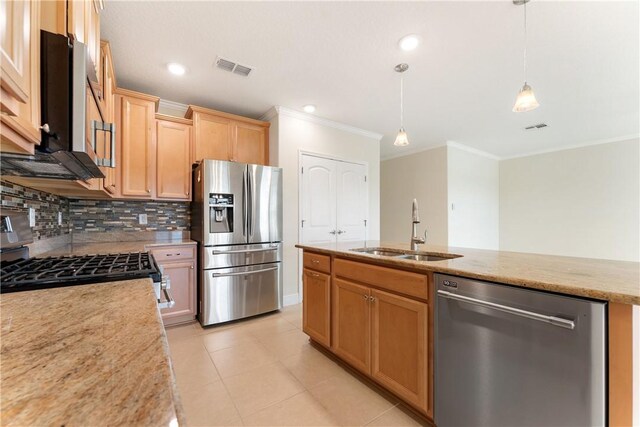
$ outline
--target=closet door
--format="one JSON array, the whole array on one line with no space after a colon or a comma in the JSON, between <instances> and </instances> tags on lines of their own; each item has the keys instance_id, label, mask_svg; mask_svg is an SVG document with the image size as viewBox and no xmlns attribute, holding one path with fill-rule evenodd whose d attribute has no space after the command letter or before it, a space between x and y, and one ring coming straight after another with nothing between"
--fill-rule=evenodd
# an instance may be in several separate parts
<instances>
[{"instance_id":1,"label":"closet door","mask_svg":"<svg viewBox=\"0 0 640 427\"><path fill-rule=\"evenodd\" d=\"M302 159L302 185L300 202L302 206L301 218L302 226L300 239L301 243L330 243L336 241L336 182L337 162L327 159L304 155Z\"/></svg>"},{"instance_id":2,"label":"closet door","mask_svg":"<svg viewBox=\"0 0 640 427\"><path fill-rule=\"evenodd\" d=\"M349 241L366 240L366 225L368 206L368 192L366 180L366 176L367 170L365 165L343 162L336 162L337 166L336 202L337 212L337 231L338 241Z\"/></svg>"}]
</instances>

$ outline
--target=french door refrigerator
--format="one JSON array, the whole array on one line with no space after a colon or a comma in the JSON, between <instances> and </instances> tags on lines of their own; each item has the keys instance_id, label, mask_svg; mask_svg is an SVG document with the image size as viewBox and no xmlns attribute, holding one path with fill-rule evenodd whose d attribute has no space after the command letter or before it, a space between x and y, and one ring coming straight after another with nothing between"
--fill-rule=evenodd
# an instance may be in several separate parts
<instances>
[{"instance_id":1,"label":"french door refrigerator","mask_svg":"<svg viewBox=\"0 0 640 427\"><path fill-rule=\"evenodd\" d=\"M198 319L203 326L239 319L280 309L282 304L282 168L215 160L203 160L193 171L194 200L192 204L192 222L191 237L199 243Z\"/></svg>"}]
</instances>

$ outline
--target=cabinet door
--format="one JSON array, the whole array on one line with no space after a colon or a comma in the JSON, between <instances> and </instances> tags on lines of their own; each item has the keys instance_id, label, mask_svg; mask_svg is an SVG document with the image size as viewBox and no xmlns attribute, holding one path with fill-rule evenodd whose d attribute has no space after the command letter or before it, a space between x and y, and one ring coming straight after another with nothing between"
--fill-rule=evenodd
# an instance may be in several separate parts
<instances>
[{"instance_id":1,"label":"cabinet door","mask_svg":"<svg viewBox=\"0 0 640 427\"><path fill-rule=\"evenodd\" d=\"M268 129L263 127L240 122L235 122L234 127L234 135L232 156L231 160L243 163L268 165L267 133Z\"/></svg>"},{"instance_id":2,"label":"cabinet door","mask_svg":"<svg viewBox=\"0 0 640 427\"><path fill-rule=\"evenodd\" d=\"M194 115L193 124L195 131L195 138L194 161L199 161L203 159L231 160L231 146L232 122L228 119L196 112Z\"/></svg>"},{"instance_id":3,"label":"cabinet door","mask_svg":"<svg viewBox=\"0 0 640 427\"><path fill-rule=\"evenodd\" d=\"M169 324L175 321L185 321L195 317L196 313L196 298L195 265L194 261L189 261L185 262L175 262L162 264L163 274L168 276L170 281L170 291L175 302L174 307L160 310L162 317L165 324Z\"/></svg>"},{"instance_id":4,"label":"cabinet door","mask_svg":"<svg viewBox=\"0 0 640 427\"><path fill-rule=\"evenodd\" d=\"M155 107L154 102L136 98L131 96L118 95L120 123L116 131L120 138L119 148L120 152L121 193L123 197L149 198L154 197L156 160Z\"/></svg>"},{"instance_id":5,"label":"cabinet door","mask_svg":"<svg viewBox=\"0 0 640 427\"><path fill-rule=\"evenodd\" d=\"M0 0L0 15L3 21L0 27L0 104L2 127L2 135L0 147L1 151L34 154L34 145L40 143L40 34L39 30L40 18L40 1L14 1Z\"/></svg>"},{"instance_id":6,"label":"cabinet door","mask_svg":"<svg viewBox=\"0 0 640 427\"><path fill-rule=\"evenodd\" d=\"M157 120L157 198L163 198L185 200L190 200L191 180L191 126L189 125L162 120Z\"/></svg>"},{"instance_id":7,"label":"cabinet door","mask_svg":"<svg viewBox=\"0 0 640 427\"><path fill-rule=\"evenodd\" d=\"M379 382L400 396L427 412L428 358L428 308L427 304L378 290L372 290L372 368L371 375Z\"/></svg>"},{"instance_id":8,"label":"cabinet door","mask_svg":"<svg viewBox=\"0 0 640 427\"><path fill-rule=\"evenodd\" d=\"M96 101L92 94L91 90L87 86L86 95L86 111L85 134L85 149L94 162L96 157L103 157L108 156L107 148L108 146L104 132L96 132L94 136L92 125L95 122L101 122L103 121ZM91 190L103 190L104 178L94 178L86 181L78 181L82 186ZM106 177L108 167L100 167L100 169ZM95 136L95 152L94 150L93 140Z\"/></svg>"},{"instance_id":9,"label":"cabinet door","mask_svg":"<svg viewBox=\"0 0 640 427\"><path fill-rule=\"evenodd\" d=\"M103 111L105 115L104 121L112 124L115 120L115 97L114 93L115 87L115 81L111 61L111 57L108 48L104 45L101 54L102 69L103 103ZM104 189L113 195L118 195L118 174L119 162L116 161L116 168L106 168L104 183ZM120 129L116 129L116 133L120 131ZM116 151L119 149L116 146Z\"/></svg>"},{"instance_id":10,"label":"cabinet door","mask_svg":"<svg viewBox=\"0 0 640 427\"><path fill-rule=\"evenodd\" d=\"M328 347L330 346L330 275L307 269L303 270L303 331L316 341Z\"/></svg>"},{"instance_id":11,"label":"cabinet door","mask_svg":"<svg viewBox=\"0 0 640 427\"><path fill-rule=\"evenodd\" d=\"M332 350L339 356L356 368L370 375L371 357L370 305L369 301L370 293L370 288L336 278L334 282L333 293L333 319Z\"/></svg>"}]
</instances>

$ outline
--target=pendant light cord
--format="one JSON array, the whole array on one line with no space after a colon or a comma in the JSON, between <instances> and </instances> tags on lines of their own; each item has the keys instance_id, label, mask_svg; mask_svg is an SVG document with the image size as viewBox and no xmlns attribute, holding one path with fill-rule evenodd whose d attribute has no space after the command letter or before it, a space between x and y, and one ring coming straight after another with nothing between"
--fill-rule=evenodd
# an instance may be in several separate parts
<instances>
[{"instance_id":1,"label":"pendant light cord","mask_svg":"<svg viewBox=\"0 0 640 427\"><path fill-rule=\"evenodd\" d=\"M524 7L524 43L523 64L523 72L525 84L527 80L526 73L527 50L527 3L525 0Z\"/></svg>"},{"instance_id":2,"label":"pendant light cord","mask_svg":"<svg viewBox=\"0 0 640 427\"><path fill-rule=\"evenodd\" d=\"M401 128L403 128L403 76L401 73L400 90L401 88L400 93L400 116Z\"/></svg>"}]
</instances>

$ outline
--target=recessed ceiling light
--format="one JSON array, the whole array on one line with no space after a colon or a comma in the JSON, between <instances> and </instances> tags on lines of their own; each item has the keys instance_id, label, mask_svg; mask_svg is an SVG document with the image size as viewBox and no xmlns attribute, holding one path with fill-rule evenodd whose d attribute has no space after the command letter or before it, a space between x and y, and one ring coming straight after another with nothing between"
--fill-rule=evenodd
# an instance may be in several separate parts
<instances>
[{"instance_id":1,"label":"recessed ceiling light","mask_svg":"<svg viewBox=\"0 0 640 427\"><path fill-rule=\"evenodd\" d=\"M169 63L167 66L168 70L173 74L178 75L184 75L186 71L186 69L183 65L176 63Z\"/></svg>"},{"instance_id":2,"label":"recessed ceiling light","mask_svg":"<svg viewBox=\"0 0 640 427\"><path fill-rule=\"evenodd\" d=\"M303 106L303 110L307 113L312 113L316 111L316 106L311 104L310 104Z\"/></svg>"},{"instance_id":3,"label":"recessed ceiling light","mask_svg":"<svg viewBox=\"0 0 640 427\"><path fill-rule=\"evenodd\" d=\"M400 39L398 43L400 48L405 51L410 51L416 49L419 44L420 40L420 39L417 35L413 34L411 35L407 35Z\"/></svg>"}]
</instances>

